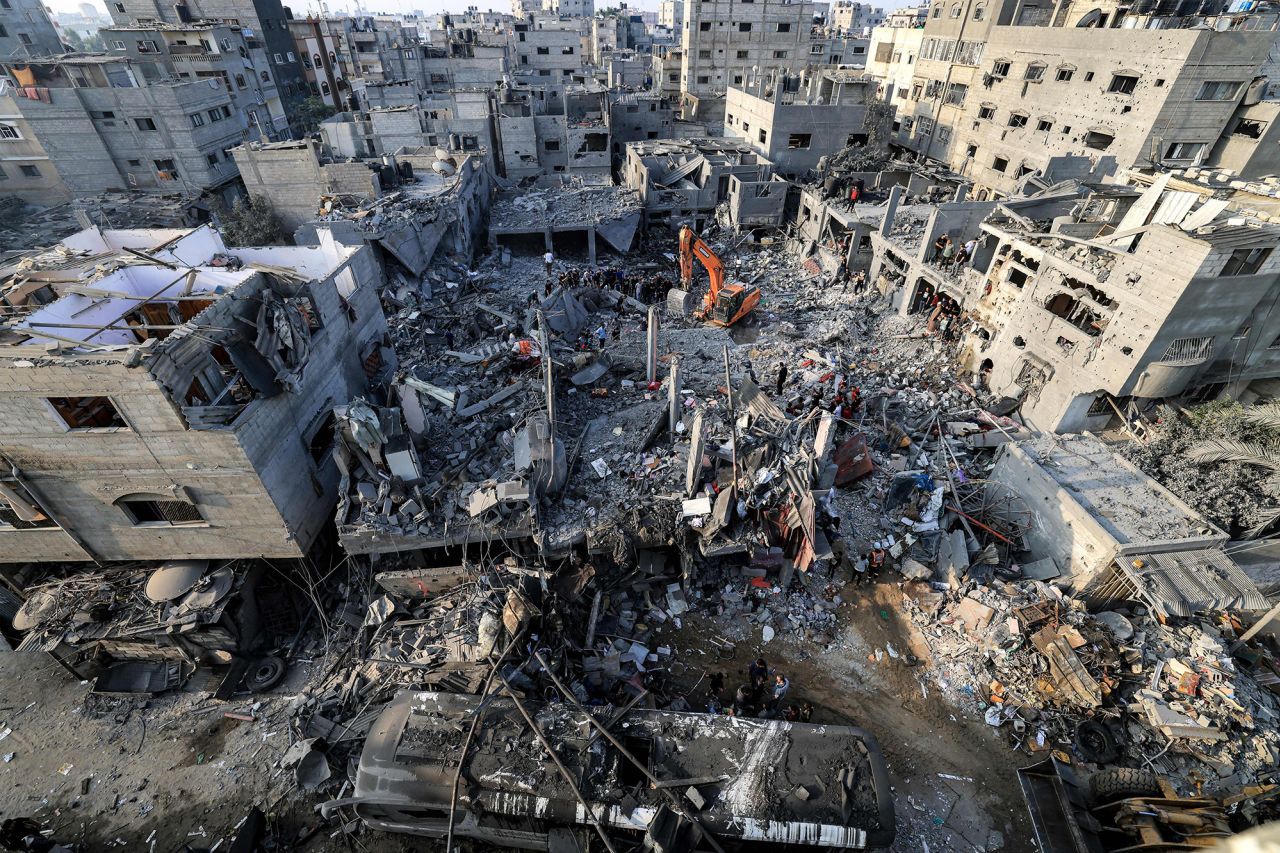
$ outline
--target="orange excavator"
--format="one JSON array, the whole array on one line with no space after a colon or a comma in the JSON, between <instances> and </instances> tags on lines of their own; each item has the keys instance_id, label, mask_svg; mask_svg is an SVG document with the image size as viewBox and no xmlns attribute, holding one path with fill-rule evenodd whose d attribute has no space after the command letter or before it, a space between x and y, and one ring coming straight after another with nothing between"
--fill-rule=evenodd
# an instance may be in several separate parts
<instances>
[{"instance_id":1,"label":"orange excavator","mask_svg":"<svg viewBox=\"0 0 1280 853\"><path fill-rule=\"evenodd\" d=\"M695 317L723 327L731 326L754 310L761 298L760 288L740 283L725 284L725 271L723 263L710 247L687 226L683 226L679 233L679 252L682 286L686 291L692 288L694 270L693 263L695 256L708 271L710 285L701 309L695 313Z\"/></svg>"}]
</instances>

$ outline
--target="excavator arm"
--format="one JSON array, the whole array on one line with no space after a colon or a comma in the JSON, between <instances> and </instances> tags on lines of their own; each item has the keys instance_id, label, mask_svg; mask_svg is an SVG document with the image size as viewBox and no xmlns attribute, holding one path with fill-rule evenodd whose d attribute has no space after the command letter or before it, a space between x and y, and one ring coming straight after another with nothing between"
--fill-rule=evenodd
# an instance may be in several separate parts
<instances>
[{"instance_id":1,"label":"excavator arm","mask_svg":"<svg viewBox=\"0 0 1280 853\"><path fill-rule=\"evenodd\" d=\"M708 307L714 304L717 297L724 285L725 272L723 263L710 247L703 241L687 226L682 226L679 235L680 262L682 286L687 290L691 289L694 270L692 260L696 257L708 271L710 287L704 302Z\"/></svg>"}]
</instances>

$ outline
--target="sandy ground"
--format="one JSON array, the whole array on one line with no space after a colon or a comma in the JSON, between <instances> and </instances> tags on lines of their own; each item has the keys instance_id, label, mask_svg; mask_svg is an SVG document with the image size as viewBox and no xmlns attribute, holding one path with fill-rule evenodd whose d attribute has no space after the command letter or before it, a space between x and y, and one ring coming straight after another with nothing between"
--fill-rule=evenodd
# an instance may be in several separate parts
<instances>
[{"instance_id":1,"label":"sandy ground","mask_svg":"<svg viewBox=\"0 0 1280 853\"><path fill-rule=\"evenodd\" d=\"M329 837L336 827L324 827L303 844L292 841L316 828L318 820L306 803L284 795L294 790L292 775L275 765L289 745L290 687L306 676L300 668L275 692L253 700L262 704L254 711L251 702L213 703L205 693L179 693L140 703L118 705L99 717L97 697L90 697L87 687L43 653L0 653L0 733L9 727L13 732L0 741L0 755L14 754L0 766L0 818L33 817L46 824L60 842L81 844L83 850L174 851L227 849L242 818L255 805L276 817L291 841L287 849L311 851L404 851L425 849L416 839L369 833L354 836L350 847L343 836ZM223 718L224 710L252 711L254 722Z\"/></svg>"},{"instance_id":2,"label":"sandy ground","mask_svg":"<svg viewBox=\"0 0 1280 853\"><path fill-rule=\"evenodd\" d=\"M901 608L902 592L896 583L883 583L871 588L844 587L838 615L838 633L827 646L780 632L769 644L762 644L760 627L748 625L750 639L736 643L732 656L715 652L705 638L739 634L743 629L743 616L719 617L701 613L687 613L681 628L663 633L680 663L672 671L678 683L691 684L701 679L700 696L711 672L724 672L729 700L736 685L746 681L746 667L757 655L792 681L788 701L813 703L815 722L832 722L864 727L878 739L889 766L899 831L893 851L1008 851L1014 853L1036 850L1015 770L1032 760L1018 757L976 714L960 712L930 690L928 647ZM905 664L908 651L922 661L915 667ZM902 656L895 660L886 653L889 644ZM874 650L886 652L878 662Z\"/></svg>"}]
</instances>

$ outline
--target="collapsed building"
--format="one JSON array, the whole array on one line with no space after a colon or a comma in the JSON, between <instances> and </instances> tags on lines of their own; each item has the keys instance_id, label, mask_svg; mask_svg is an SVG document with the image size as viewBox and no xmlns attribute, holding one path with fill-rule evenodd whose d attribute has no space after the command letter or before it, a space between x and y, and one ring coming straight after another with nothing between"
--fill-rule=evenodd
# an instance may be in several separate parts
<instances>
[{"instance_id":1,"label":"collapsed building","mask_svg":"<svg viewBox=\"0 0 1280 853\"><path fill-rule=\"evenodd\" d=\"M878 85L874 79L855 71L822 70L796 77L782 77L766 81L761 78L751 87L730 87L726 99L725 132L728 137L741 140L767 160L784 176L795 178L817 167L820 159L845 147L867 144L872 133L883 133L887 128L887 116L883 117L881 128L867 128L868 122L880 120L867 106L876 99Z\"/></svg>"},{"instance_id":2,"label":"collapsed building","mask_svg":"<svg viewBox=\"0 0 1280 853\"><path fill-rule=\"evenodd\" d=\"M721 137L702 139L628 143L622 171L623 183L639 192L648 224L668 223L673 229L681 222L691 223L697 231L713 220L718 206L728 201L728 214L733 224L751 227L781 224L790 184L772 174L772 165L744 142Z\"/></svg>"},{"instance_id":3,"label":"collapsed building","mask_svg":"<svg viewBox=\"0 0 1280 853\"><path fill-rule=\"evenodd\" d=\"M436 253L468 259L476 252L475 239L487 217L492 193L491 173L484 162L484 152L451 152L446 148L403 147L375 159L348 159L337 156L314 140L242 146L233 150L251 197L267 201L285 230L304 242L318 242L317 229L324 229L340 242L371 245L378 260L416 279L424 275Z\"/></svg>"},{"instance_id":4,"label":"collapsed building","mask_svg":"<svg viewBox=\"0 0 1280 853\"><path fill-rule=\"evenodd\" d=\"M1071 184L1007 203L961 202L940 205L909 225L910 211L890 211L875 242L878 249L873 275L883 275L903 311L932 311L934 296L945 293L962 305L970 322L964 330L964 364L996 392L1019 400L1028 423L1043 431L1069 432L1102 428L1130 403L1186 396L1191 399L1238 398L1255 382L1268 383L1280 373L1274 311L1276 280L1272 257L1280 232L1257 215L1228 209L1228 202L1199 192L1169 190L1164 175L1144 190L1124 185ZM974 240L973 251L963 264L942 263L934 242L945 235L958 245Z\"/></svg>"},{"instance_id":5,"label":"collapsed building","mask_svg":"<svg viewBox=\"0 0 1280 853\"><path fill-rule=\"evenodd\" d=\"M336 496L337 472L328 455L334 403L363 393L371 377L395 369L394 354L383 345L387 325L378 303L377 269L367 248L344 246L324 237L314 246L229 249L210 226L193 229L120 231L88 229L6 268L4 293L11 310L3 331L3 477L6 562L35 562L303 557L320 535Z\"/></svg>"},{"instance_id":6,"label":"collapsed building","mask_svg":"<svg viewBox=\"0 0 1280 853\"><path fill-rule=\"evenodd\" d=\"M597 824L642 839L656 849L691 849L702 843L780 843L804 847L856 849L883 848L894 839L893 811L883 759L873 737L857 728L721 718L700 714L635 710L603 720L600 712L564 704L543 704L500 698L485 702L467 695L403 692L384 711L367 739L353 796L323 805L326 812L348 805L371 826L430 837L463 836L502 845L533 846L570 829ZM474 786L459 799L456 825L449 820L454 787L464 773ZM466 726L484 731L479 743L468 751L459 736ZM564 745L558 759L544 760L541 746L551 742ZM598 737L606 722L626 733L621 739ZM533 827L523 818L538 815Z\"/></svg>"}]
</instances>

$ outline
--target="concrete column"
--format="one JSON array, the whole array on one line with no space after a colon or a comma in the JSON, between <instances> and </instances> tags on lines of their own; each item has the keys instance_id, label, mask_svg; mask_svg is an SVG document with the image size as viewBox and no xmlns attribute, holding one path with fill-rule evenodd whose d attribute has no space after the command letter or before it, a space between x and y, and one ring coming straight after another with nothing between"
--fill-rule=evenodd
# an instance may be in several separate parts
<instances>
[{"instance_id":1,"label":"concrete column","mask_svg":"<svg viewBox=\"0 0 1280 853\"><path fill-rule=\"evenodd\" d=\"M674 356L671 361L671 370L669 382L669 431L674 437L676 425L679 421L681 399L680 397L681 373L679 358Z\"/></svg>"},{"instance_id":2,"label":"concrete column","mask_svg":"<svg viewBox=\"0 0 1280 853\"><path fill-rule=\"evenodd\" d=\"M650 305L648 311L648 323L646 357L646 381L651 384L656 381L656 377L658 354L659 322L658 309L656 305Z\"/></svg>"},{"instance_id":3,"label":"concrete column","mask_svg":"<svg viewBox=\"0 0 1280 853\"><path fill-rule=\"evenodd\" d=\"M589 263L593 266L597 264L596 232L593 226L587 230L587 238L589 257Z\"/></svg>"},{"instance_id":4,"label":"concrete column","mask_svg":"<svg viewBox=\"0 0 1280 853\"><path fill-rule=\"evenodd\" d=\"M962 183L956 189L953 201L958 203L966 200L970 186L969 184Z\"/></svg>"},{"instance_id":5,"label":"concrete column","mask_svg":"<svg viewBox=\"0 0 1280 853\"><path fill-rule=\"evenodd\" d=\"M888 237L892 231L894 218L903 190L902 185L896 185L891 189L884 218L880 227L880 232L883 236Z\"/></svg>"},{"instance_id":6,"label":"concrete column","mask_svg":"<svg viewBox=\"0 0 1280 853\"><path fill-rule=\"evenodd\" d=\"M544 229L544 239L546 251L550 252L554 252L552 233L552 229L548 227Z\"/></svg>"}]
</instances>

